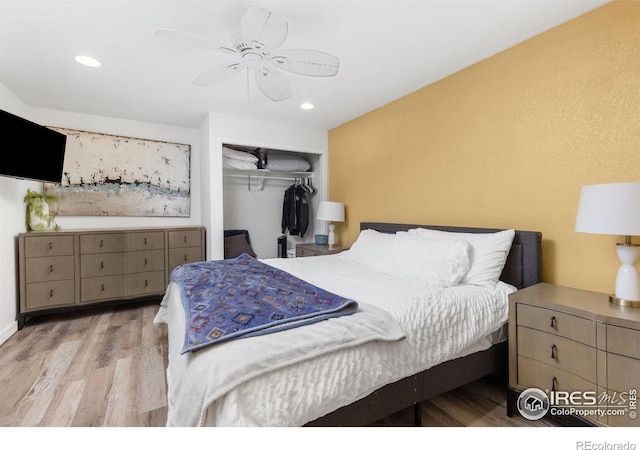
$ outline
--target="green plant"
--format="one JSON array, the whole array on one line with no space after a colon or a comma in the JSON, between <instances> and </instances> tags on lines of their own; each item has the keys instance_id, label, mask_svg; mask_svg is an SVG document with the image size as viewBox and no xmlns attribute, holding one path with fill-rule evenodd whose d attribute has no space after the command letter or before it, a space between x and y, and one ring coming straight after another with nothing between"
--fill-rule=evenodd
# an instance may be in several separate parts
<instances>
[{"instance_id":1,"label":"green plant","mask_svg":"<svg viewBox=\"0 0 640 450\"><path fill-rule=\"evenodd\" d=\"M60 228L54 221L57 212L58 196L43 194L28 189L23 201L26 205L25 220L26 231L33 231L59 230Z\"/></svg>"}]
</instances>

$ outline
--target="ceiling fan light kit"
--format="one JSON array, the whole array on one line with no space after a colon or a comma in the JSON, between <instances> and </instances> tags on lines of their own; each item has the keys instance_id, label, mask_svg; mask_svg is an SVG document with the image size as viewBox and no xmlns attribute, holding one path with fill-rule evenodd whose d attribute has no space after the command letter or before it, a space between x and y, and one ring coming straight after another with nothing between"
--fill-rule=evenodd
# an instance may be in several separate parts
<instances>
[{"instance_id":1,"label":"ceiling fan light kit","mask_svg":"<svg viewBox=\"0 0 640 450\"><path fill-rule=\"evenodd\" d=\"M294 96L290 81L279 71L282 70L305 76L326 77L336 76L339 68L339 60L336 56L315 50L303 49L276 50L286 39L288 32L288 22L282 17L264 8L253 4L242 17L240 31L231 37L231 46L222 45L206 37L176 30L161 28L155 30L154 35L165 38L180 44L233 54L238 61L215 66L194 77L192 83L199 86L212 86L228 79L245 69L253 73L257 86L265 96L275 102L283 101Z\"/></svg>"}]
</instances>

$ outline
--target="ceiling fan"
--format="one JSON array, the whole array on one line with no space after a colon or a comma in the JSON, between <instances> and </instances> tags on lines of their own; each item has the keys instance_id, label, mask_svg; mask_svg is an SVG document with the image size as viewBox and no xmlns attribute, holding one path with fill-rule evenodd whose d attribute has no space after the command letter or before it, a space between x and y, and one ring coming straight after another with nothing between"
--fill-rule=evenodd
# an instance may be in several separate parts
<instances>
[{"instance_id":1,"label":"ceiling fan","mask_svg":"<svg viewBox=\"0 0 640 450\"><path fill-rule=\"evenodd\" d=\"M193 46L235 55L236 61L212 67L194 78L191 83L200 86L210 86L221 82L246 69L254 74L257 86L268 98L275 102L286 100L293 95L290 81L279 70L283 70L302 75L328 77L336 75L339 68L339 60L336 56L315 50L301 49L276 50L287 38L288 30L288 22L283 17L254 4L246 11L241 20L240 31L231 36L231 46L225 45L203 36L181 31L164 28L155 29L153 35L184 45Z\"/></svg>"}]
</instances>

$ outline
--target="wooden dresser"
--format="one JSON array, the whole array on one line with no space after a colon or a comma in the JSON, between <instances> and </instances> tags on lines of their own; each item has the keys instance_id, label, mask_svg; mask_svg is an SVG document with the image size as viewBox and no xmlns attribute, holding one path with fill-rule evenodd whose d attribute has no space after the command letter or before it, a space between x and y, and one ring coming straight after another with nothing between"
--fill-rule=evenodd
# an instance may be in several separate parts
<instances>
[{"instance_id":1,"label":"wooden dresser","mask_svg":"<svg viewBox=\"0 0 640 450\"><path fill-rule=\"evenodd\" d=\"M549 396L549 413L561 419L575 407L573 416L593 425L620 426L640 426L636 399L637 391L640 387L640 309L618 306L610 303L606 294L541 283L511 294L509 308L509 387L508 414L512 415L518 408L518 396L528 388L538 388Z\"/></svg>"},{"instance_id":2,"label":"wooden dresser","mask_svg":"<svg viewBox=\"0 0 640 450\"><path fill-rule=\"evenodd\" d=\"M178 265L205 259L205 231L203 227L101 229L23 233L18 235L19 281L19 297L18 328L21 329L29 316L73 309L84 306L131 300L163 295L165 291L171 271Z\"/></svg>"}]
</instances>

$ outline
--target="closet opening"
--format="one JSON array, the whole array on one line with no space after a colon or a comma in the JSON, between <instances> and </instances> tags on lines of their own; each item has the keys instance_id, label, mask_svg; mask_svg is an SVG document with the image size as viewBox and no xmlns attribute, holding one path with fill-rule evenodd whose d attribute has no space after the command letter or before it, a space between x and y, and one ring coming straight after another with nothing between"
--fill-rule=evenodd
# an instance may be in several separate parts
<instances>
[{"instance_id":1,"label":"closet opening","mask_svg":"<svg viewBox=\"0 0 640 450\"><path fill-rule=\"evenodd\" d=\"M223 173L223 217L225 230L246 230L250 240L251 248L258 258L294 257L296 244L314 242L314 234L323 233L322 229L316 231L315 216L320 200L326 196L326 188L323 184L322 163L323 153L222 143Z\"/></svg>"}]
</instances>

